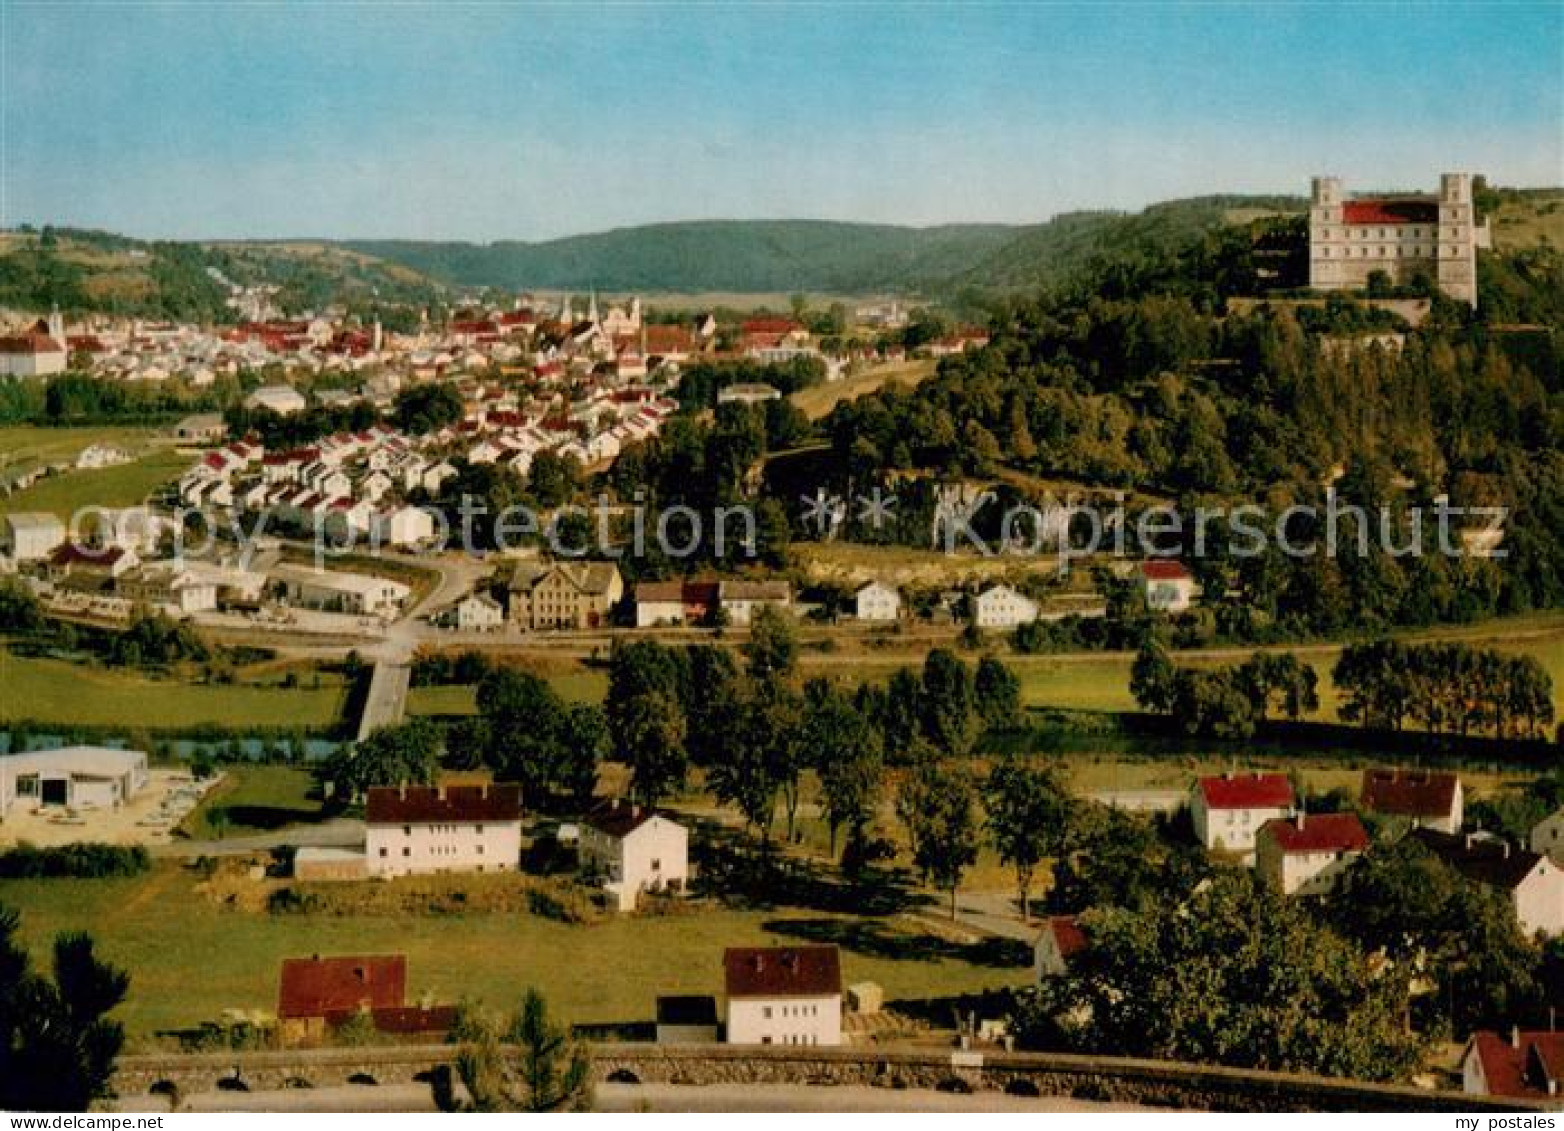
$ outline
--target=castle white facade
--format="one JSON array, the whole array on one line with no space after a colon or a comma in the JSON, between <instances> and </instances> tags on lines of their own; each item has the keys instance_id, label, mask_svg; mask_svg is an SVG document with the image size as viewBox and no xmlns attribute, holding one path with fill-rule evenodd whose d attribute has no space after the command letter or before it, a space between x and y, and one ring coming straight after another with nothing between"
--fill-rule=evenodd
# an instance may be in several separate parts
<instances>
[{"instance_id":1,"label":"castle white facade","mask_svg":"<svg viewBox=\"0 0 1564 1131\"><path fill-rule=\"evenodd\" d=\"M1340 177L1322 176L1313 178L1310 217L1310 288L1320 291L1365 289L1373 272L1383 272L1393 284L1404 284L1420 273L1435 281L1442 292L1457 300L1477 305L1477 248L1490 246L1487 224L1478 224L1473 203L1473 176L1468 173L1443 173L1438 196L1346 197Z\"/></svg>"}]
</instances>

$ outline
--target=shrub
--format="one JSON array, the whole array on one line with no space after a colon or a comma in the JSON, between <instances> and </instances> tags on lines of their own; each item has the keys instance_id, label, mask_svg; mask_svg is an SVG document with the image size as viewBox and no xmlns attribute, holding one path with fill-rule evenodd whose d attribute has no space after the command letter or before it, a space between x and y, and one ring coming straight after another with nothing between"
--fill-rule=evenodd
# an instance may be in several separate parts
<instances>
[{"instance_id":1,"label":"shrub","mask_svg":"<svg viewBox=\"0 0 1564 1131\"><path fill-rule=\"evenodd\" d=\"M150 869L150 858L145 848L139 846L127 847L96 843L82 843L50 848L40 848L25 844L0 854L0 878L10 879L57 878L115 878L136 876Z\"/></svg>"}]
</instances>

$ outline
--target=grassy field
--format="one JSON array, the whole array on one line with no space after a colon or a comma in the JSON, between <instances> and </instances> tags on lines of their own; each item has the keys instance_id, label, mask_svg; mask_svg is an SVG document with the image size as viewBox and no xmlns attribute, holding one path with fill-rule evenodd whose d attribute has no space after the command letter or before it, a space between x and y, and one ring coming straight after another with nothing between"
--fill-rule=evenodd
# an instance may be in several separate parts
<instances>
[{"instance_id":1,"label":"grassy field","mask_svg":"<svg viewBox=\"0 0 1564 1131\"><path fill-rule=\"evenodd\" d=\"M140 504L156 489L174 479L190 464L190 458L171 449L146 455L128 464L95 470L76 472L44 478L25 490L0 498L0 513L27 511L51 512L67 523L73 514L88 506L121 507Z\"/></svg>"},{"instance_id":2,"label":"grassy field","mask_svg":"<svg viewBox=\"0 0 1564 1131\"><path fill-rule=\"evenodd\" d=\"M61 930L89 929L104 956L131 973L129 997L117 1015L126 1023L133 1046L145 1047L157 1032L214 1019L226 1008L275 1009L279 963L289 955L401 953L408 957L408 998L428 992L441 1002L473 997L495 1006L512 1006L528 985L538 986L561 1016L575 1023L650 1020L656 994L721 992L721 953L726 946L797 941L808 932L842 929L844 981L879 981L890 999L940 996L1025 981L1025 968L977 964L926 936L906 936L890 921L838 919L808 910L740 911L714 910L652 918L625 917L587 926L570 926L528 915L502 914L414 917L268 915L224 908L196 888L196 876L166 861L147 876L129 880L18 881L6 884L5 901L21 911L24 940L42 961L51 937ZM892 945L903 958L882 957Z\"/></svg>"},{"instance_id":3,"label":"grassy field","mask_svg":"<svg viewBox=\"0 0 1564 1131\"><path fill-rule=\"evenodd\" d=\"M937 364L934 360L924 359L875 366L841 380L812 387L792 394L792 401L811 419L818 419L828 414L837 404L869 394L894 381L898 381L910 387L916 385L934 374Z\"/></svg>"},{"instance_id":4,"label":"grassy field","mask_svg":"<svg viewBox=\"0 0 1564 1131\"><path fill-rule=\"evenodd\" d=\"M181 824L180 829L192 839L209 839L217 836L269 832L292 825L312 823L323 817L323 801L316 793L316 780L308 770L280 765L242 765L225 768L223 781L205 796L201 803Z\"/></svg>"},{"instance_id":5,"label":"grassy field","mask_svg":"<svg viewBox=\"0 0 1564 1131\"><path fill-rule=\"evenodd\" d=\"M336 722L344 709L345 690L339 685L290 689L269 686L198 684L149 678L133 672L103 669L52 658L20 657L0 647L0 721L20 719L42 722L177 728L208 724L227 726L325 726Z\"/></svg>"},{"instance_id":6,"label":"grassy field","mask_svg":"<svg viewBox=\"0 0 1564 1131\"><path fill-rule=\"evenodd\" d=\"M150 427L125 426L61 427L57 428L20 425L0 427L0 470L73 459L84 449L94 444L111 444L136 453L156 431Z\"/></svg>"}]
</instances>

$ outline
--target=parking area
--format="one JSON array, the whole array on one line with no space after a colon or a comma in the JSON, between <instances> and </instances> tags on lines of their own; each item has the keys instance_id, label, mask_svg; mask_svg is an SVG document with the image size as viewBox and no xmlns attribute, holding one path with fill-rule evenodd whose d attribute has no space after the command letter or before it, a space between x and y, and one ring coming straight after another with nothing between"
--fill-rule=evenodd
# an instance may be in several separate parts
<instances>
[{"instance_id":1,"label":"parking area","mask_svg":"<svg viewBox=\"0 0 1564 1131\"><path fill-rule=\"evenodd\" d=\"M122 845L156 845L169 843L174 828L222 778L195 780L189 772L165 769L151 769L147 786L125 803L115 807L77 806L32 806L17 802L0 822L0 848L24 842L41 847L87 841Z\"/></svg>"}]
</instances>

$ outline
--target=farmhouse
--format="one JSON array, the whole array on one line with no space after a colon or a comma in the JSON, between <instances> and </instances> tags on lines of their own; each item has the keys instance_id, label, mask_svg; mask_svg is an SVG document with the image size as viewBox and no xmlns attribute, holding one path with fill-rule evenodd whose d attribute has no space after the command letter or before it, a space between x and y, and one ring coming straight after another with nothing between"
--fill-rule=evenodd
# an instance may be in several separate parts
<instances>
[{"instance_id":1,"label":"farmhouse","mask_svg":"<svg viewBox=\"0 0 1564 1131\"><path fill-rule=\"evenodd\" d=\"M487 593L474 592L461 599L448 610L445 619L448 626L460 631L492 631L503 627L505 620L504 608Z\"/></svg>"},{"instance_id":2,"label":"farmhouse","mask_svg":"<svg viewBox=\"0 0 1564 1131\"><path fill-rule=\"evenodd\" d=\"M73 746L58 749L0 756L0 821L16 803L28 807L55 805L73 808L116 808L148 785L147 755L140 751L94 746Z\"/></svg>"},{"instance_id":3,"label":"farmhouse","mask_svg":"<svg viewBox=\"0 0 1564 1131\"><path fill-rule=\"evenodd\" d=\"M1464 817L1464 793L1459 777L1455 773L1424 770L1370 769L1364 773L1361 795L1362 806L1367 812L1406 819L1415 828L1428 828L1450 834L1460 833Z\"/></svg>"},{"instance_id":4,"label":"farmhouse","mask_svg":"<svg viewBox=\"0 0 1564 1131\"><path fill-rule=\"evenodd\" d=\"M1283 895L1323 896L1333 891L1343 875L1368 847L1369 837L1355 813L1305 815L1301 812L1294 817L1274 819L1262 825L1256 836L1256 864L1261 881L1272 890Z\"/></svg>"},{"instance_id":5,"label":"farmhouse","mask_svg":"<svg viewBox=\"0 0 1564 1131\"><path fill-rule=\"evenodd\" d=\"M730 948L724 954L727 1012L726 1041L733 1045L841 1045L842 984L838 948L833 946Z\"/></svg>"},{"instance_id":6,"label":"farmhouse","mask_svg":"<svg viewBox=\"0 0 1564 1131\"><path fill-rule=\"evenodd\" d=\"M456 1011L450 1006L406 1006L405 1001L407 975L404 955L293 958L283 960L277 1009L282 1043L290 1047L324 1042L330 1031L360 1016L367 1016L377 1031L406 1039L440 1039L455 1023Z\"/></svg>"},{"instance_id":7,"label":"farmhouse","mask_svg":"<svg viewBox=\"0 0 1564 1131\"><path fill-rule=\"evenodd\" d=\"M647 808L615 800L597 807L582 822L580 849L583 864L602 875L604 889L615 901L619 911L634 911L640 892L680 891L688 881L688 832L683 826Z\"/></svg>"},{"instance_id":8,"label":"farmhouse","mask_svg":"<svg viewBox=\"0 0 1564 1131\"><path fill-rule=\"evenodd\" d=\"M763 607L786 609L791 605L792 596L789 584L784 581L723 581L720 586L720 600L721 608L731 624L738 626L749 625L756 611Z\"/></svg>"},{"instance_id":9,"label":"farmhouse","mask_svg":"<svg viewBox=\"0 0 1564 1131\"><path fill-rule=\"evenodd\" d=\"M1288 816L1294 807L1294 792L1286 775L1253 773L1244 775L1234 774L1199 778L1190 804L1196 836L1208 850L1219 849L1243 853L1254 852L1256 832L1268 821Z\"/></svg>"},{"instance_id":10,"label":"farmhouse","mask_svg":"<svg viewBox=\"0 0 1564 1131\"><path fill-rule=\"evenodd\" d=\"M1155 559L1141 563L1140 572L1147 607L1153 611L1176 613L1186 611L1192 604L1195 585L1194 579L1187 568L1180 562L1166 559Z\"/></svg>"},{"instance_id":11,"label":"farmhouse","mask_svg":"<svg viewBox=\"0 0 1564 1131\"><path fill-rule=\"evenodd\" d=\"M515 870L519 865L521 829L521 797L518 785L493 784L485 786L426 787L422 786L376 787L369 789L366 806L366 866L370 876L394 876L451 872Z\"/></svg>"},{"instance_id":12,"label":"farmhouse","mask_svg":"<svg viewBox=\"0 0 1564 1131\"><path fill-rule=\"evenodd\" d=\"M720 606L721 583L712 581L684 581L639 583L635 588L633 596L637 627L642 628L662 625L709 624Z\"/></svg>"},{"instance_id":13,"label":"farmhouse","mask_svg":"<svg viewBox=\"0 0 1564 1131\"><path fill-rule=\"evenodd\" d=\"M1420 829L1411 834L1469 881L1497 889L1511 900L1521 931L1529 936L1538 933L1553 937L1564 932L1564 872L1547 858L1497 839L1447 834L1429 829Z\"/></svg>"}]
</instances>

